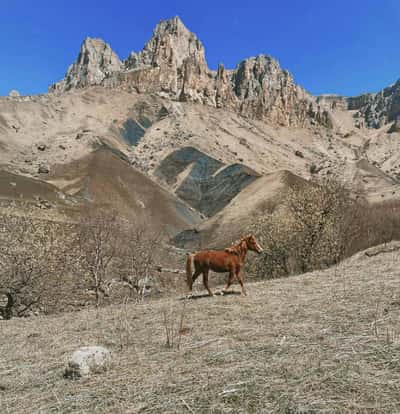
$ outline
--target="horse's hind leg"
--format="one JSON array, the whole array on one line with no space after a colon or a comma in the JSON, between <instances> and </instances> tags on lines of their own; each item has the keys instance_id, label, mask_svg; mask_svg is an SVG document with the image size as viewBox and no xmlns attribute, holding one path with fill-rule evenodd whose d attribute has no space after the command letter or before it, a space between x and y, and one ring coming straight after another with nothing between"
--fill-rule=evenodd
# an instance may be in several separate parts
<instances>
[{"instance_id":1,"label":"horse's hind leg","mask_svg":"<svg viewBox=\"0 0 400 414\"><path fill-rule=\"evenodd\" d=\"M208 277L209 271L208 269L203 271L203 283L210 296L214 296L213 292L210 289L208 283Z\"/></svg>"}]
</instances>

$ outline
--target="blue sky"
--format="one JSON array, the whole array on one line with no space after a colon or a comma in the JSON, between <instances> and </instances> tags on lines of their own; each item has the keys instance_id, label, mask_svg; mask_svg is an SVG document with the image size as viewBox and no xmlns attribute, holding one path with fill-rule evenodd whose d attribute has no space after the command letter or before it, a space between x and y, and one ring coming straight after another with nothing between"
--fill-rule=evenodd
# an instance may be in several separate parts
<instances>
[{"instance_id":1,"label":"blue sky","mask_svg":"<svg viewBox=\"0 0 400 414\"><path fill-rule=\"evenodd\" d=\"M269 54L278 59L282 66L291 72L297 82L314 94L329 93L352 95L378 90L400 78L400 55L398 46L400 38L400 2L396 0L339 0L327 1L307 0L265 1L207 0L190 1L78 0L0 0L0 95L6 95L12 89L17 89L23 94L41 93L47 90L48 85L62 78L69 64L76 59L82 40L87 36L100 37L108 42L121 59L126 58L131 50L139 51L151 36L152 30L159 20L179 15L190 30L196 33L205 46L207 59L210 67L215 69L220 61L231 69L244 58L262 53Z\"/></svg>"}]
</instances>

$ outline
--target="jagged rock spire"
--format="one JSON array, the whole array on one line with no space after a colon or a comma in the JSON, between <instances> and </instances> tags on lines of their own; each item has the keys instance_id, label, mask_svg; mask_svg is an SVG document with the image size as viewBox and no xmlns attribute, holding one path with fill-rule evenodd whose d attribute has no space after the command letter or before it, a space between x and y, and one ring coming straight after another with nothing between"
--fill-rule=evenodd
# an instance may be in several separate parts
<instances>
[{"instance_id":1,"label":"jagged rock spire","mask_svg":"<svg viewBox=\"0 0 400 414\"><path fill-rule=\"evenodd\" d=\"M173 64L180 68L185 60L191 58L206 66L204 53L204 49L201 43L193 33L188 30L178 16L168 20L162 20L154 29L152 38L146 44L143 49L139 54L139 60L141 64L146 65L159 66L165 63Z\"/></svg>"},{"instance_id":2,"label":"jagged rock spire","mask_svg":"<svg viewBox=\"0 0 400 414\"><path fill-rule=\"evenodd\" d=\"M64 80L52 86L52 89L64 91L73 88L80 88L92 85L100 84L110 73L121 70L122 63L116 54L107 43L100 39L95 39L87 37L83 42L76 62L69 67Z\"/></svg>"}]
</instances>

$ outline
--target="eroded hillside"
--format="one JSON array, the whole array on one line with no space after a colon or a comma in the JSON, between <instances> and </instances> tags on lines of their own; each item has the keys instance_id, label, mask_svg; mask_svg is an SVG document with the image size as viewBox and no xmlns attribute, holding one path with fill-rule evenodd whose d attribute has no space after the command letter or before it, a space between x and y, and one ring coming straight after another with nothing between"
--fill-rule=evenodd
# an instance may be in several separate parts
<instances>
[{"instance_id":1,"label":"eroded hillside","mask_svg":"<svg viewBox=\"0 0 400 414\"><path fill-rule=\"evenodd\" d=\"M400 168L397 120L397 83L379 93L352 98L330 95L314 97L297 84L289 72L280 68L277 61L266 55L246 59L233 69L221 67L215 72L208 67L202 42L177 17L159 23L142 51L132 53L122 61L105 41L89 38L84 41L76 61L68 69L65 78L51 87L47 95L21 97L14 93L9 97L0 98L0 168L8 173L39 180L32 190L46 182L54 186L59 193L77 194L82 197L69 200L79 209L82 203L92 202L81 193L90 184L92 193L104 202L139 221L144 221L137 208L144 196L144 187L157 188L162 201L165 193L178 207L179 213L163 214L154 219L155 226L172 229L168 234L194 228L207 232L207 228L229 227L226 223L247 221L241 212L248 210L255 217L263 211L257 207L268 204L277 184L281 170L307 180L314 176L334 176L345 182L356 194L374 202L399 199ZM124 173L118 176L111 156L97 171L103 175L103 180L92 179L87 162L99 148L133 165L123 164ZM25 187L15 178L0 186L1 203L20 203L33 194L24 196ZM130 167L137 184L136 189L126 170ZM57 209L57 205L44 197L44 202ZM112 179L104 179L108 173L114 174Z\"/></svg>"}]
</instances>

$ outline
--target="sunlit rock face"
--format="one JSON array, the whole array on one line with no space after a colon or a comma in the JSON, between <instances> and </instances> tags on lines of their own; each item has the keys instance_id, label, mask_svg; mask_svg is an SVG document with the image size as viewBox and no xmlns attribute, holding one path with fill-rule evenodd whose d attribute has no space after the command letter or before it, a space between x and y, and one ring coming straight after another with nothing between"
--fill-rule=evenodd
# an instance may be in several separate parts
<instances>
[{"instance_id":1,"label":"sunlit rock face","mask_svg":"<svg viewBox=\"0 0 400 414\"><path fill-rule=\"evenodd\" d=\"M86 38L81 46L80 52L78 56L77 61L70 66L63 80L51 86L50 90L62 91L66 91L72 88L81 88L93 85L100 85L110 73L121 70L121 62L116 54L107 43L100 39Z\"/></svg>"},{"instance_id":2,"label":"sunlit rock face","mask_svg":"<svg viewBox=\"0 0 400 414\"><path fill-rule=\"evenodd\" d=\"M314 123L330 126L329 113L319 106L316 99L296 84L288 71L281 69L278 62L269 56L261 55L244 60L233 70L228 70L221 64L216 72L209 69L205 57L204 47L199 39L187 29L179 17L159 22L154 30L151 38L139 53L131 52L127 59L121 62L110 46L101 40L88 38L83 42L77 61L70 66L64 79L52 86L49 90L61 92L74 88L81 88L94 85L131 90L141 93L154 93L170 99L203 104L221 108L229 108L247 117L262 119L282 125L293 126L306 126Z\"/></svg>"},{"instance_id":3,"label":"sunlit rock face","mask_svg":"<svg viewBox=\"0 0 400 414\"><path fill-rule=\"evenodd\" d=\"M400 117L400 79L396 83L374 94L365 94L348 99L348 109L352 110L356 110L355 116L359 121L362 126L366 126L368 128L380 128L386 124L394 122L394 127L395 129Z\"/></svg>"}]
</instances>

